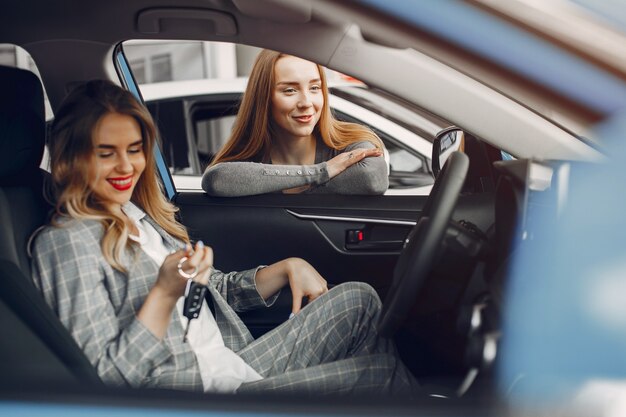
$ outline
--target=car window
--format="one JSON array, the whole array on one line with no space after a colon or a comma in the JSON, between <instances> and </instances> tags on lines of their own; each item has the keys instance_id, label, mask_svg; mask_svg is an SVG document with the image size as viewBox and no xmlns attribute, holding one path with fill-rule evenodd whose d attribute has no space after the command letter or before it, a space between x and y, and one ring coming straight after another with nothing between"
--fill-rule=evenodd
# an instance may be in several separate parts
<instances>
[{"instance_id":1,"label":"car window","mask_svg":"<svg viewBox=\"0 0 626 417\"><path fill-rule=\"evenodd\" d=\"M400 147L392 143L386 142L387 151L389 152L390 166L390 171L409 172L417 172L425 168L424 162L419 158Z\"/></svg>"},{"instance_id":2,"label":"car window","mask_svg":"<svg viewBox=\"0 0 626 417\"><path fill-rule=\"evenodd\" d=\"M220 149L226 142L229 137L235 119L235 115L224 116L206 120L201 120L196 122L194 128L197 136L198 150L198 154L206 160L203 169L210 162L218 149Z\"/></svg>"},{"instance_id":3,"label":"car window","mask_svg":"<svg viewBox=\"0 0 626 417\"><path fill-rule=\"evenodd\" d=\"M422 172L426 174L430 171L427 155L422 155L416 152L412 152L399 144L390 134L380 129L366 123L361 120L357 120L344 113L339 112L335 112L337 119L362 124L367 126L375 132L382 140L388 153L390 172L392 175L397 172L412 173L417 173Z\"/></svg>"},{"instance_id":4,"label":"car window","mask_svg":"<svg viewBox=\"0 0 626 417\"><path fill-rule=\"evenodd\" d=\"M200 180L202 174L215 155L228 139L252 63L259 50L241 45L211 42L149 41L133 41L124 43L124 50L147 106L159 127L164 156L177 187L181 189L201 191ZM338 119L365 125L377 133L384 143L390 171L390 194L428 194L433 181L431 165L432 141L437 131L449 124L380 90L372 90L360 82L333 71L328 71L331 109Z\"/></svg>"},{"instance_id":5,"label":"car window","mask_svg":"<svg viewBox=\"0 0 626 417\"><path fill-rule=\"evenodd\" d=\"M380 115L414 132L419 132L426 138L432 140L438 131L450 126L450 123L440 118L435 116L416 106L381 90L373 88L363 88L360 86L338 86L330 89L333 94L351 101Z\"/></svg>"}]
</instances>

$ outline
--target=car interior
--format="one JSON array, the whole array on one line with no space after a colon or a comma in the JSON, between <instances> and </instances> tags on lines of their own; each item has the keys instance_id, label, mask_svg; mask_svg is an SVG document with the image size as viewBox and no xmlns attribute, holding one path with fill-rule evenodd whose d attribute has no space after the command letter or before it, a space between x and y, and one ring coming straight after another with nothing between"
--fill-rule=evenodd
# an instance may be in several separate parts
<instances>
[{"instance_id":1,"label":"car interior","mask_svg":"<svg viewBox=\"0 0 626 417\"><path fill-rule=\"evenodd\" d=\"M266 196L243 199L211 199L211 205L206 204L204 194L178 195L176 202L181 209L181 218L194 238L212 242L215 252L220 255L219 266L226 270L242 269L292 256L306 257L333 284L351 280L368 281L384 298L393 279L394 266L417 216L412 198L398 199L391 212L384 200L365 197L350 198L350 205L332 209L338 196L318 196L313 205L310 196ZM16 349L2 357L15 356L8 364L23 364L26 356L37 374L47 369L55 378L60 370L82 380L98 381L94 369L45 304L28 278L30 267L27 253L29 240L37 228L45 224L51 207L43 194L45 177L50 175L39 167L45 139L42 90L37 77L30 72L18 69L3 68L2 81L6 88L5 103L12 103L13 113L3 112L3 119L9 128L2 142L6 159L2 175L2 207L4 230L3 268L10 279L3 280L4 320L10 320L16 336L21 339L35 338L37 353L22 349L23 343L10 345ZM447 372L462 372L465 366L456 349L463 350L462 345L450 346L450 337L455 333L441 327L444 322L435 315L458 314L459 304L477 261L485 253L486 236L478 231L490 228L489 220L471 215L492 202L478 193L479 198L470 195L455 216L463 222L447 240L451 248L443 251L441 266L446 271L424 295L417 299L421 311L413 313L412 317L422 317L423 323L413 318L407 332L406 341L418 336L428 353L421 353L412 342L402 346L415 358L415 371L426 376L435 369L423 369L424 363L435 364L435 360L423 361L430 353ZM243 312L242 317L256 337L284 322L290 311L291 296L285 290L279 301L268 311ZM27 380L33 377L20 367L6 370L13 377ZM478 177L472 182L493 183L494 178ZM430 254L420 250L431 261L439 251L435 246ZM438 338L445 351L428 346ZM351 242L349 236L359 231L364 238ZM219 235L233 235L233 239L219 239ZM249 254L242 264L240 253ZM264 219L262 227L256 219L258 215ZM470 243L464 242L462 235L472 238ZM466 254L467 248L473 248L475 253ZM422 245L415 243L417 253ZM273 244L263 245L268 238ZM485 149L477 140L477 148Z\"/></svg>"},{"instance_id":2,"label":"car interior","mask_svg":"<svg viewBox=\"0 0 626 417\"><path fill-rule=\"evenodd\" d=\"M545 159L574 160L594 158L598 153L519 103L424 54L411 49L410 33L400 28L395 39L379 36L384 23L373 21L359 7L354 17L337 3L227 0L212 1L186 0L166 7L148 0L114 1L98 5L76 0L57 8L46 2L25 1L14 5L0 23L4 28L0 41L19 45L32 54L42 81L30 71L0 66L0 308L1 328L5 335L0 342L2 395L15 395L20 389L33 390L70 389L105 395L106 390L93 367L30 281L29 240L48 221L52 206L44 186L49 173L40 167L46 139L43 84L53 110L75 83L95 78L110 78L140 96L119 44L126 39L195 39L236 42L275 49L294 54L351 75L453 122L464 135L463 152L454 152L441 167L430 196L263 195L237 198L220 198L175 189L167 169L160 171L166 193L180 210L180 220L188 229L193 240L206 241L214 250L217 268L224 271L241 270L291 257L303 257L333 286L350 280L371 283L385 304L379 329L385 337L394 337L403 360L425 387L424 398L410 400L426 404L434 399L448 405L475 402L474 409L500 402L495 380L507 275L512 255L532 231L532 210L555 210L554 193L541 194L550 188L552 167L532 159L536 154ZM292 298L286 289L272 308L240 314L256 338L288 319ZM173 392L135 394L197 405L212 397ZM440 160L442 134L434 142L432 159ZM34 2L46 19L33 17L28 11ZM530 189L539 169L544 186ZM307 410L293 407L293 399L282 399L286 410ZM341 412L342 403L327 403L331 412ZM124 402L135 393L114 390ZM226 398L213 403L226 408L235 402ZM516 160L502 160L503 151L515 156ZM371 30L364 34L360 28L369 21ZM171 150L163 149L163 154L172 159Z\"/></svg>"}]
</instances>

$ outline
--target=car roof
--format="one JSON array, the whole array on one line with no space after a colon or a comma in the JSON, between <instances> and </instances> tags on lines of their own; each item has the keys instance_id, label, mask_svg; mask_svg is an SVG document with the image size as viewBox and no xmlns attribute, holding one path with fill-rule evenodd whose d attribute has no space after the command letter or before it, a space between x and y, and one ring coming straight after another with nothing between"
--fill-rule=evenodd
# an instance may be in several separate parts
<instances>
[{"instance_id":1,"label":"car roof","mask_svg":"<svg viewBox=\"0 0 626 417\"><path fill-rule=\"evenodd\" d=\"M148 102L158 99L168 99L182 97L191 97L209 94L243 93L246 87L248 81L247 77L239 77L235 78L205 79L161 82L156 83L143 84L139 85L143 99Z\"/></svg>"},{"instance_id":2,"label":"car roof","mask_svg":"<svg viewBox=\"0 0 626 417\"><path fill-rule=\"evenodd\" d=\"M516 156L564 159L595 159L601 155L577 136L557 125L546 122L546 116L457 70L417 50L408 48L424 41L413 26L398 26L395 17L372 12L371 8L352 2L309 1L289 2L274 0L229 0L207 2L199 0L158 1L148 0L114 0L103 2L24 0L3 5L3 12L0 16L0 41L20 45L32 55L39 69L53 109L57 107L68 90L76 83L95 78L117 79L112 52L118 43L130 39L192 39L233 42L278 50L305 58L362 80L369 85L389 92L469 131L490 143ZM583 120L586 112L575 113Z\"/></svg>"}]
</instances>

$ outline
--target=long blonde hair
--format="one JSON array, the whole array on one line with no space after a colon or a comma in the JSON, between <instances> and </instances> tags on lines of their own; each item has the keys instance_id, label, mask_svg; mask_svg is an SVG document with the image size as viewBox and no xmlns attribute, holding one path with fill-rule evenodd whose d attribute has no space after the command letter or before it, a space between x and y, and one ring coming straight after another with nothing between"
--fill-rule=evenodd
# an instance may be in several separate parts
<instances>
[{"instance_id":1,"label":"long blonde hair","mask_svg":"<svg viewBox=\"0 0 626 417\"><path fill-rule=\"evenodd\" d=\"M243 96L230 138L224 146L215 156L212 165L220 162L235 161L251 161L260 162L268 159L275 130L271 112L272 92L275 84L274 69L277 60L287 55L271 50L262 50L257 57L251 72L246 90ZM379 137L369 129L358 124L339 121L335 119L328 104L328 89L327 82L323 67L316 64L320 77L324 101L319 120L314 130L314 135L319 138L330 148L340 150L355 142L366 140L372 142L377 148L382 149L382 143Z\"/></svg>"},{"instance_id":2,"label":"long blonde hair","mask_svg":"<svg viewBox=\"0 0 626 417\"><path fill-rule=\"evenodd\" d=\"M102 252L105 258L115 269L125 272L125 268L122 264L122 256L125 249L134 245L129 238L129 231L123 218L107 209L91 188L90 181L93 175L90 166L94 160L95 147L93 132L98 123L106 114L117 113L133 117L138 123L141 129L146 166L136 185L130 200L140 207L159 225L169 234L188 243L189 238L185 228L175 220L176 208L164 196L160 183L157 179L157 170L153 152L157 138L157 130L150 114L135 98L132 94L109 81L101 80L94 80L75 88L64 100L57 113L52 127L49 145L52 189L55 200L56 213L52 224L59 226L59 216L77 219L92 219L100 221L104 229L104 233L101 243Z\"/></svg>"}]
</instances>

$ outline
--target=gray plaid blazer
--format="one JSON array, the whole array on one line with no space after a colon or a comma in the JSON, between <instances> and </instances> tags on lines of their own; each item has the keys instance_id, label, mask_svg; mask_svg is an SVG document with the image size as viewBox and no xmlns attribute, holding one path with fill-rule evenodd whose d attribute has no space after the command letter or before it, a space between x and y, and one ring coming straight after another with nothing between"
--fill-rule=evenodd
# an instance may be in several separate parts
<instances>
[{"instance_id":1,"label":"gray plaid blazer","mask_svg":"<svg viewBox=\"0 0 626 417\"><path fill-rule=\"evenodd\" d=\"M103 257L100 244L103 234L102 224L94 220L65 220L60 227L48 226L35 237L33 249L33 280L45 299L85 353L105 383L138 387L159 387L201 391L203 387L196 357L188 343L183 341L184 330L177 312L173 311L170 325L164 340L158 340L135 316L157 279L159 266L141 250L127 250L123 256L123 263L127 270L126 274L112 268ZM250 343L253 337L235 312L273 304L277 295L266 301L257 292L255 282L257 268L246 271L225 273L215 270L210 277L210 294L213 298L216 312L216 320L226 346L236 352ZM170 236L150 218L146 218L162 236L165 244L170 249L179 249L183 244Z\"/></svg>"}]
</instances>

